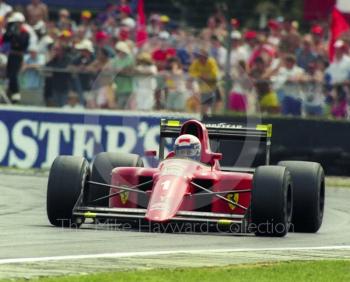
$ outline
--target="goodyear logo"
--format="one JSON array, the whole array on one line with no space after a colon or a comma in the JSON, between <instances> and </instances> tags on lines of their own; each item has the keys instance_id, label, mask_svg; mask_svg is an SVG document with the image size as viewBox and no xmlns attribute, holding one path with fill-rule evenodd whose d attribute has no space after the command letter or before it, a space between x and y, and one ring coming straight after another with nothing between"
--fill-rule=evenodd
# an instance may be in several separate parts
<instances>
[{"instance_id":1,"label":"goodyear logo","mask_svg":"<svg viewBox=\"0 0 350 282\"><path fill-rule=\"evenodd\" d=\"M120 198L123 205L125 205L127 203L129 195L129 192L127 191L122 192L120 194Z\"/></svg>"},{"instance_id":2,"label":"goodyear logo","mask_svg":"<svg viewBox=\"0 0 350 282\"><path fill-rule=\"evenodd\" d=\"M230 193L228 194L227 194L226 198L231 201L235 203L238 203L239 198L239 194L237 193ZM228 203L230 209L233 210L237 207L234 204L230 203Z\"/></svg>"}]
</instances>

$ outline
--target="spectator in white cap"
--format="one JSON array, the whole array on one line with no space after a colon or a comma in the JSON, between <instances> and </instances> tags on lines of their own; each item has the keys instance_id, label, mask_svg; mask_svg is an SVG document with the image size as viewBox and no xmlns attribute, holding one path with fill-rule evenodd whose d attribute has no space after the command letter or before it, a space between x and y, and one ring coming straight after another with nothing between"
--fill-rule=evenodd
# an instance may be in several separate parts
<instances>
[{"instance_id":1,"label":"spectator in white cap","mask_svg":"<svg viewBox=\"0 0 350 282\"><path fill-rule=\"evenodd\" d=\"M147 29L148 33L150 37L157 36L159 34L160 30L160 16L157 14L151 14L149 18Z\"/></svg>"},{"instance_id":2,"label":"spectator in white cap","mask_svg":"<svg viewBox=\"0 0 350 282\"><path fill-rule=\"evenodd\" d=\"M9 44L10 48L10 52L9 52L6 70L9 83L8 89L7 93L10 99L14 103L20 103L21 97L19 86L18 75L22 65L24 53L26 52L29 45L29 41L30 37L28 32L24 25L25 18L22 13L18 12L13 12L7 21L6 31L3 37L3 41L5 44Z\"/></svg>"},{"instance_id":3,"label":"spectator in white cap","mask_svg":"<svg viewBox=\"0 0 350 282\"><path fill-rule=\"evenodd\" d=\"M26 23L26 20L23 14L19 12L15 12L11 14L7 21L9 23L20 23L21 27L21 29L26 31L29 35L29 47L33 46L37 46L38 42L38 37L35 31L32 26Z\"/></svg>"},{"instance_id":4,"label":"spectator in white cap","mask_svg":"<svg viewBox=\"0 0 350 282\"><path fill-rule=\"evenodd\" d=\"M171 37L170 36L169 32L165 31L161 31L158 36L159 38L159 39L163 40L167 40Z\"/></svg>"},{"instance_id":5,"label":"spectator in white cap","mask_svg":"<svg viewBox=\"0 0 350 282\"><path fill-rule=\"evenodd\" d=\"M332 85L342 83L348 80L349 80L350 70L350 58L346 53L346 43L342 40L338 40L334 43L335 53L334 59L326 70L325 72L329 79L328 83Z\"/></svg>"},{"instance_id":6,"label":"spectator in white cap","mask_svg":"<svg viewBox=\"0 0 350 282\"><path fill-rule=\"evenodd\" d=\"M121 21L121 25L128 27L130 29L134 29L136 27L136 23L134 19L129 17L127 18L126 18Z\"/></svg>"},{"instance_id":7,"label":"spectator in white cap","mask_svg":"<svg viewBox=\"0 0 350 282\"><path fill-rule=\"evenodd\" d=\"M40 72L40 68L44 66L46 62L46 59L44 54L38 52L39 50L37 46L32 46L28 48L28 53L24 57L24 63L22 69L22 85L21 83L22 89L22 103L32 105L43 105L44 102L43 97L42 88L44 82Z\"/></svg>"},{"instance_id":8,"label":"spectator in white cap","mask_svg":"<svg viewBox=\"0 0 350 282\"><path fill-rule=\"evenodd\" d=\"M153 62L150 53L146 52L142 52L137 55L136 59L135 74L133 77L133 88L135 100L135 110L153 110L155 103L155 91L157 87L157 79L156 81L157 68Z\"/></svg>"},{"instance_id":9,"label":"spectator in white cap","mask_svg":"<svg viewBox=\"0 0 350 282\"><path fill-rule=\"evenodd\" d=\"M116 95L117 107L120 109L130 109L131 105L131 95L133 91L132 79L131 72L133 68L134 64L134 60L131 49L126 42L120 41L115 45L116 54L115 58L111 62L111 68L114 73L115 77L114 81L116 88Z\"/></svg>"},{"instance_id":10,"label":"spectator in white cap","mask_svg":"<svg viewBox=\"0 0 350 282\"><path fill-rule=\"evenodd\" d=\"M87 57L94 53L94 47L92 41L91 41L88 39L83 39L83 40L75 45L75 49L83 52L84 55L85 53L85 57Z\"/></svg>"},{"instance_id":11,"label":"spectator in white cap","mask_svg":"<svg viewBox=\"0 0 350 282\"><path fill-rule=\"evenodd\" d=\"M8 17L7 22L10 23L23 23L25 22L25 18L23 14L20 12L14 12Z\"/></svg>"},{"instance_id":12,"label":"spectator in white cap","mask_svg":"<svg viewBox=\"0 0 350 282\"><path fill-rule=\"evenodd\" d=\"M286 115L290 115L299 116L302 114L302 102L304 97L302 92L300 90L300 83L304 80L306 75L304 70L296 65L296 58L294 54L287 54L283 59L283 64L278 69L275 76L272 78L274 83L274 88L283 96L282 101L282 114Z\"/></svg>"},{"instance_id":13,"label":"spectator in white cap","mask_svg":"<svg viewBox=\"0 0 350 282\"><path fill-rule=\"evenodd\" d=\"M242 36L240 32L238 31L233 31L231 34L232 43L232 47L231 51L230 58L231 67L235 67L238 66L240 61L247 61L249 57L249 54L245 47L242 44Z\"/></svg>"},{"instance_id":14,"label":"spectator in white cap","mask_svg":"<svg viewBox=\"0 0 350 282\"><path fill-rule=\"evenodd\" d=\"M80 95L80 102L82 103L91 96L91 90L94 76L85 69L94 61L94 49L93 44L89 39L85 39L75 45L75 49L78 51L78 55L72 60L73 69L78 72L78 76L74 77L74 84L76 92Z\"/></svg>"},{"instance_id":15,"label":"spectator in white cap","mask_svg":"<svg viewBox=\"0 0 350 282\"><path fill-rule=\"evenodd\" d=\"M36 33L38 37L38 45L37 43L38 48L38 52L45 55L48 60L49 57L49 50L52 45L53 45L54 41L51 35L49 33L48 35L48 30L46 25L43 21L39 21L33 28Z\"/></svg>"}]
</instances>

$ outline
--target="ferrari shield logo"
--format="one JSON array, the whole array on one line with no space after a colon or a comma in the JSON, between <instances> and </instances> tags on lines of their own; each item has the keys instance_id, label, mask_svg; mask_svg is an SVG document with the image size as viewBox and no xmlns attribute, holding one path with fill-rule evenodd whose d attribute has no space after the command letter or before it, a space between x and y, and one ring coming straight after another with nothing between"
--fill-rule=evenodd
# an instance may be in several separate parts
<instances>
[{"instance_id":1,"label":"ferrari shield logo","mask_svg":"<svg viewBox=\"0 0 350 282\"><path fill-rule=\"evenodd\" d=\"M226 198L231 201L235 203L238 203L239 198L239 194L237 193L230 193L228 194L227 194ZM233 210L237 207L234 204L230 203L228 203L230 209Z\"/></svg>"},{"instance_id":2,"label":"ferrari shield logo","mask_svg":"<svg viewBox=\"0 0 350 282\"><path fill-rule=\"evenodd\" d=\"M120 198L123 205L125 205L127 203L128 199L129 193L128 191L125 191L120 193Z\"/></svg>"}]
</instances>

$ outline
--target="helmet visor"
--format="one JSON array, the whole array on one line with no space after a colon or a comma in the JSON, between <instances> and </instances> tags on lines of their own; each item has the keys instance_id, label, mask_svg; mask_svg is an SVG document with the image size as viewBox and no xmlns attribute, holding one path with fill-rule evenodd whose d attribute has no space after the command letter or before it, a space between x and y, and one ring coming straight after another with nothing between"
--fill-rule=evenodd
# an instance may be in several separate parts
<instances>
[{"instance_id":1,"label":"helmet visor","mask_svg":"<svg viewBox=\"0 0 350 282\"><path fill-rule=\"evenodd\" d=\"M191 144L189 145L183 146L178 146L175 148L175 152L176 156L180 157L189 158L196 160L199 160L200 158L200 145L198 144Z\"/></svg>"}]
</instances>

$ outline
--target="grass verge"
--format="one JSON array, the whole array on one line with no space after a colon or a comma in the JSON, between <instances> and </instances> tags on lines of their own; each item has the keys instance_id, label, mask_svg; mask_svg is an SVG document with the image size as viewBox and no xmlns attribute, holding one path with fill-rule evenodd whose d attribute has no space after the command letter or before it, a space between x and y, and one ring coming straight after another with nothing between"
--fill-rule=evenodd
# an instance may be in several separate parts
<instances>
[{"instance_id":1,"label":"grass verge","mask_svg":"<svg viewBox=\"0 0 350 282\"><path fill-rule=\"evenodd\" d=\"M49 172L49 169L39 169L37 168L25 169L13 167L8 167L0 166L0 175L1 173L6 174L20 175L37 176L48 176Z\"/></svg>"},{"instance_id":2,"label":"grass verge","mask_svg":"<svg viewBox=\"0 0 350 282\"><path fill-rule=\"evenodd\" d=\"M326 187L347 188L350 188L350 178L348 177L335 177L329 176L331 177L326 177Z\"/></svg>"},{"instance_id":3,"label":"grass verge","mask_svg":"<svg viewBox=\"0 0 350 282\"><path fill-rule=\"evenodd\" d=\"M151 282L162 281L172 281L176 282L183 281L189 282L198 281L257 281L265 282L294 281L323 282L335 281L339 282L346 281L350 281L350 260L327 260L323 261L298 261L278 263L262 264L252 264L222 267L193 268L177 269L163 269L121 272L116 272L79 276L54 277L29 280L18 280L16 281L63 282L103 282L126 281L147 281Z\"/></svg>"}]
</instances>

